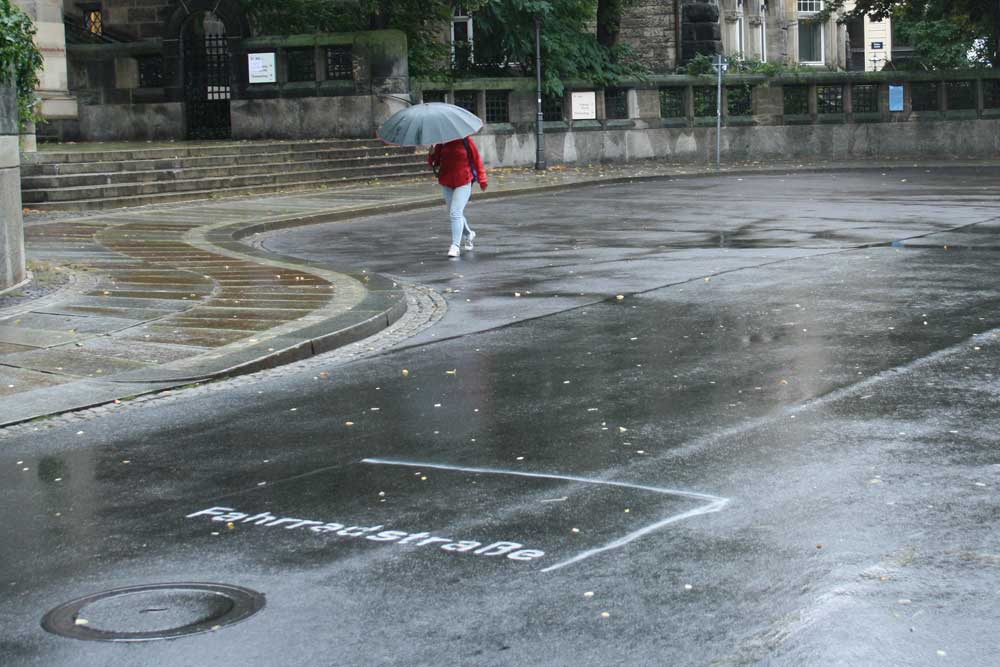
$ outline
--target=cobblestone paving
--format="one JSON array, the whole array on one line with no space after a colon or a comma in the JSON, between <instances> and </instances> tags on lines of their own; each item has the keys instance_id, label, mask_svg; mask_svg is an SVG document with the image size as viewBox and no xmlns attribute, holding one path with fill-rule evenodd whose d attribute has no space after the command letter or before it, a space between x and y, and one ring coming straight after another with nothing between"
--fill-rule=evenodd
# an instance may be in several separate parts
<instances>
[{"instance_id":1,"label":"cobblestone paving","mask_svg":"<svg viewBox=\"0 0 1000 667\"><path fill-rule=\"evenodd\" d=\"M106 404L95 408L65 413L45 419L0 428L0 440L71 424L83 423L113 413L137 409L179 399L251 385L265 379L270 379L312 371L319 372L381 354L394 348L439 321L447 310L446 300L431 288L417 285L405 285L404 289L408 306L406 314L389 327L372 336L329 352L298 362L241 376L140 396L135 399Z\"/></svg>"}]
</instances>

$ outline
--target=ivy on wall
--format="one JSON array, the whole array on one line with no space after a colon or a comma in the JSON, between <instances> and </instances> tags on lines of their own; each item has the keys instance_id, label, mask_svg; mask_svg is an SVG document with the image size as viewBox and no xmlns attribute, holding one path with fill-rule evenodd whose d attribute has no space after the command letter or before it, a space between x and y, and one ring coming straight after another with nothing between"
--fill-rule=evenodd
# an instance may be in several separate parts
<instances>
[{"instance_id":1,"label":"ivy on wall","mask_svg":"<svg viewBox=\"0 0 1000 667\"><path fill-rule=\"evenodd\" d=\"M19 120L22 127L27 123L40 120L35 89L39 81L38 74L43 66L43 59L33 40L36 30L30 18L8 0L0 0L0 80L9 83L12 73L17 93Z\"/></svg>"}]
</instances>

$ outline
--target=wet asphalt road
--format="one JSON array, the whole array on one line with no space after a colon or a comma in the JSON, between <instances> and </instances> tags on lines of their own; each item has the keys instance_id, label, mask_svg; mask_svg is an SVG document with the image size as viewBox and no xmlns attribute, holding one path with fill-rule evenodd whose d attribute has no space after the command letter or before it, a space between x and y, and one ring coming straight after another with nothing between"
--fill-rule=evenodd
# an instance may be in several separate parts
<instances>
[{"instance_id":1,"label":"wet asphalt road","mask_svg":"<svg viewBox=\"0 0 1000 667\"><path fill-rule=\"evenodd\" d=\"M447 225L431 210L290 231L259 240L275 252L358 266L434 287L450 302L446 317L396 350L349 364L314 362L62 425L0 439L0 498L4 519L0 558L0 663L14 665L995 665L1000 567L997 488L1000 484L1000 394L997 171L897 170L885 173L731 177L599 187L470 205L469 222L480 232L476 250L457 261L445 260ZM128 645L72 640L49 635L38 626L44 612L69 599L114 587L168 581L225 582L265 592L266 609L240 624L181 639ZM127 613L112 606L88 611L95 627L156 628L197 612L165 604Z\"/></svg>"}]
</instances>

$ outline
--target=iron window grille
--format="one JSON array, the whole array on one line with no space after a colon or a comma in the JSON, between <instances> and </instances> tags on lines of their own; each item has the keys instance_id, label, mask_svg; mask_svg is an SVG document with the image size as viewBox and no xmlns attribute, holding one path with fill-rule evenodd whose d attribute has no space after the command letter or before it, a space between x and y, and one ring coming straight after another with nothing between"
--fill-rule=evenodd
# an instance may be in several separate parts
<instances>
[{"instance_id":1,"label":"iron window grille","mask_svg":"<svg viewBox=\"0 0 1000 667\"><path fill-rule=\"evenodd\" d=\"M287 75L288 82L311 82L316 80L315 51L311 49L295 49L286 51Z\"/></svg>"},{"instance_id":2,"label":"iron window grille","mask_svg":"<svg viewBox=\"0 0 1000 667\"><path fill-rule=\"evenodd\" d=\"M136 58L138 73L138 81L141 88L159 87L163 86L163 59L162 55L150 55L146 56L140 56Z\"/></svg>"},{"instance_id":3,"label":"iron window grille","mask_svg":"<svg viewBox=\"0 0 1000 667\"><path fill-rule=\"evenodd\" d=\"M827 85L825 86L817 86L817 114L839 114L844 112L843 97L843 85Z\"/></svg>"},{"instance_id":4,"label":"iron window grille","mask_svg":"<svg viewBox=\"0 0 1000 667\"><path fill-rule=\"evenodd\" d=\"M921 82L911 84L911 107L913 111L935 111L939 110L938 99L938 86L937 82Z\"/></svg>"},{"instance_id":5,"label":"iron window grille","mask_svg":"<svg viewBox=\"0 0 1000 667\"><path fill-rule=\"evenodd\" d=\"M747 86L739 86L726 89L727 113L730 116L752 116L752 89Z\"/></svg>"},{"instance_id":6,"label":"iron window grille","mask_svg":"<svg viewBox=\"0 0 1000 667\"><path fill-rule=\"evenodd\" d=\"M876 113L879 111L878 104L878 84L857 84L852 87L852 109L853 113Z\"/></svg>"},{"instance_id":7,"label":"iron window grille","mask_svg":"<svg viewBox=\"0 0 1000 667\"><path fill-rule=\"evenodd\" d=\"M487 91L485 101L486 123L509 123L509 91Z\"/></svg>"},{"instance_id":8,"label":"iron window grille","mask_svg":"<svg viewBox=\"0 0 1000 667\"><path fill-rule=\"evenodd\" d=\"M992 80L984 81L984 106L990 108L1000 108L1000 79L994 79Z\"/></svg>"},{"instance_id":9,"label":"iron window grille","mask_svg":"<svg viewBox=\"0 0 1000 667\"><path fill-rule=\"evenodd\" d=\"M692 89L693 96L694 116L699 117L716 116L717 112L717 104L716 102L717 90L715 86L697 86Z\"/></svg>"},{"instance_id":10,"label":"iron window grille","mask_svg":"<svg viewBox=\"0 0 1000 667\"><path fill-rule=\"evenodd\" d=\"M809 114L809 90L808 86L783 86L783 106L785 115L805 115Z\"/></svg>"},{"instance_id":11,"label":"iron window grille","mask_svg":"<svg viewBox=\"0 0 1000 667\"><path fill-rule=\"evenodd\" d=\"M607 89L604 91L605 107L605 114L607 119L616 120L629 119L627 89Z\"/></svg>"},{"instance_id":12,"label":"iron window grille","mask_svg":"<svg viewBox=\"0 0 1000 667\"><path fill-rule=\"evenodd\" d=\"M430 103L434 102L441 103L445 103L447 99L446 91L442 90L426 90L422 92L422 101L425 103Z\"/></svg>"},{"instance_id":13,"label":"iron window grille","mask_svg":"<svg viewBox=\"0 0 1000 667\"><path fill-rule=\"evenodd\" d=\"M946 88L949 110L972 110L976 109L976 91L972 81L953 81L946 84Z\"/></svg>"},{"instance_id":14,"label":"iron window grille","mask_svg":"<svg viewBox=\"0 0 1000 667\"><path fill-rule=\"evenodd\" d=\"M661 118L684 118L686 115L684 101L684 97L685 89L678 87L669 87L659 89L660 114Z\"/></svg>"},{"instance_id":15,"label":"iron window grille","mask_svg":"<svg viewBox=\"0 0 1000 667\"><path fill-rule=\"evenodd\" d=\"M543 121L555 122L563 120L563 106L564 102L562 97L554 96L543 96L542 103Z\"/></svg>"},{"instance_id":16,"label":"iron window grille","mask_svg":"<svg viewBox=\"0 0 1000 667\"><path fill-rule=\"evenodd\" d=\"M86 10L84 18L86 31L94 35L103 35L103 15L101 9Z\"/></svg>"},{"instance_id":17,"label":"iron window grille","mask_svg":"<svg viewBox=\"0 0 1000 667\"><path fill-rule=\"evenodd\" d=\"M454 95L454 104L465 109L470 112L477 115L477 99L478 95L477 91L456 91Z\"/></svg>"},{"instance_id":18,"label":"iron window grille","mask_svg":"<svg viewBox=\"0 0 1000 667\"><path fill-rule=\"evenodd\" d=\"M326 54L327 76L327 80L353 80L353 59L351 46L332 46L327 48Z\"/></svg>"}]
</instances>

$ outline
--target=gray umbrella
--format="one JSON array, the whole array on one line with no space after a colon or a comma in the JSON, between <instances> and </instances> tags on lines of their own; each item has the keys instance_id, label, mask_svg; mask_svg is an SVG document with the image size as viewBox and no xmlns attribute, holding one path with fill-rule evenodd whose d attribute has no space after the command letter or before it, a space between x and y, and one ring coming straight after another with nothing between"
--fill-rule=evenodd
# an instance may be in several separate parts
<instances>
[{"instance_id":1,"label":"gray umbrella","mask_svg":"<svg viewBox=\"0 0 1000 667\"><path fill-rule=\"evenodd\" d=\"M444 103L425 103L412 106L396 113L384 122L378 132L379 137L385 142L397 145L410 146L436 144L464 138L479 131L483 125L482 119L460 107Z\"/></svg>"}]
</instances>

